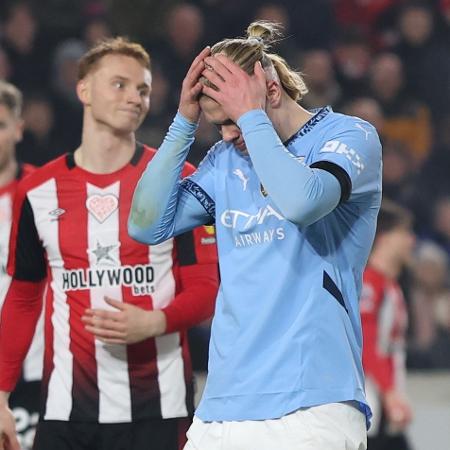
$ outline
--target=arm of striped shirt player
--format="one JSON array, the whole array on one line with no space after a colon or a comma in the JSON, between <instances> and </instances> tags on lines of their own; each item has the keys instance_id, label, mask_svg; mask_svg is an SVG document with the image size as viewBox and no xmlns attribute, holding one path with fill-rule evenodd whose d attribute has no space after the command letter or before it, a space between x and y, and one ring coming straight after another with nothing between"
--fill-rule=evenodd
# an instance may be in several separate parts
<instances>
[{"instance_id":1,"label":"arm of striped shirt player","mask_svg":"<svg viewBox=\"0 0 450 450\"><path fill-rule=\"evenodd\" d=\"M46 280L35 282L17 280L13 278L7 292L4 304L2 309L0 323L0 390L7 392L13 391L20 376L23 362L28 352L42 308L42 301Z\"/></svg>"},{"instance_id":2,"label":"arm of striped shirt player","mask_svg":"<svg viewBox=\"0 0 450 450\"><path fill-rule=\"evenodd\" d=\"M0 319L0 389L9 392L13 389L20 375L21 368L31 343L42 307L42 301L46 280L46 265L44 251L39 238L34 219L33 211L26 195L26 188L19 182L13 206L13 215L9 247L7 270L12 279L7 291Z\"/></svg>"},{"instance_id":3,"label":"arm of striped shirt player","mask_svg":"<svg viewBox=\"0 0 450 450\"><path fill-rule=\"evenodd\" d=\"M190 147L193 141L197 125L190 122L178 112L163 142L141 177L134 192L128 223L128 232L133 239L148 244L157 244L171 237L192 229L196 226L208 223L211 219L199 202L191 195L180 189L181 174Z\"/></svg>"},{"instance_id":4,"label":"arm of striped shirt player","mask_svg":"<svg viewBox=\"0 0 450 450\"><path fill-rule=\"evenodd\" d=\"M167 319L166 333L169 333L189 328L209 318L213 315L219 282L218 271L217 251L213 232L208 232L206 227L198 227L192 231L178 236L175 240L180 268L180 287L179 291L171 303L163 309Z\"/></svg>"},{"instance_id":5,"label":"arm of striped shirt player","mask_svg":"<svg viewBox=\"0 0 450 450\"><path fill-rule=\"evenodd\" d=\"M341 197L341 185L337 178L328 171L309 167L298 161L285 147L276 133L270 120L263 110L252 110L242 115L238 120L238 125L241 130L249 153L258 177L276 205L286 219L300 226L306 226L313 223L328 214L339 204Z\"/></svg>"},{"instance_id":6,"label":"arm of striped shirt player","mask_svg":"<svg viewBox=\"0 0 450 450\"><path fill-rule=\"evenodd\" d=\"M379 322L381 306L385 299L379 299L373 298L369 301L361 304L361 318L363 334L363 340L364 344L363 355L364 369L367 375L371 377L382 393L385 393L394 388L395 381L394 372L394 366L392 356L386 353L386 351L379 346L380 338L379 333L380 329ZM376 289L372 289L371 292L376 292Z\"/></svg>"}]
</instances>

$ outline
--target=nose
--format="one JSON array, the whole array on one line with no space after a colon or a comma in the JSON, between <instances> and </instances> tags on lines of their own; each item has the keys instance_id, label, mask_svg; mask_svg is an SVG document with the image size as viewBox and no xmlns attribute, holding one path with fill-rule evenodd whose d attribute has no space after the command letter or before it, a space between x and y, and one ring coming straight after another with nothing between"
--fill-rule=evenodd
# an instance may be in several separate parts
<instances>
[{"instance_id":1,"label":"nose","mask_svg":"<svg viewBox=\"0 0 450 450\"><path fill-rule=\"evenodd\" d=\"M239 128L234 125L222 125L221 129L221 133L224 141L227 142L231 142L237 140L240 136L240 132Z\"/></svg>"},{"instance_id":2,"label":"nose","mask_svg":"<svg viewBox=\"0 0 450 450\"><path fill-rule=\"evenodd\" d=\"M141 103L141 97L140 92L136 89L131 88L128 92L128 94L127 99L129 103L140 105Z\"/></svg>"}]
</instances>

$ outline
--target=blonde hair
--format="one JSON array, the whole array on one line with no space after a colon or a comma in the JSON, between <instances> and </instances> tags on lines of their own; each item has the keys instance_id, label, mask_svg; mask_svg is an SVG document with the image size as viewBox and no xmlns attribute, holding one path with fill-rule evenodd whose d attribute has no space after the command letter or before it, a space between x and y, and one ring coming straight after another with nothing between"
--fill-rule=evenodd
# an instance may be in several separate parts
<instances>
[{"instance_id":1,"label":"blonde hair","mask_svg":"<svg viewBox=\"0 0 450 450\"><path fill-rule=\"evenodd\" d=\"M15 118L21 117L22 111L23 101L23 97L21 92L14 85L10 83L0 79L0 104L6 107L11 113Z\"/></svg>"},{"instance_id":2,"label":"blonde hair","mask_svg":"<svg viewBox=\"0 0 450 450\"><path fill-rule=\"evenodd\" d=\"M92 48L79 60L78 67L78 80L83 79L90 72L103 57L110 54L117 55L122 55L131 57L135 59L146 69L150 70L150 57L146 50L139 44L128 40L127 38L121 37L116 37L114 38L109 38L101 41Z\"/></svg>"},{"instance_id":3,"label":"blonde hair","mask_svg":"<svg viewBox=\"0 0 450 450\"><path fill-rule=\"evenodd\" d=\"M211 55L223 53L249 74L253 74L255 62L260 61L264 70L274 68L277 74L283 88L292 100L299 101L308 91L308 90L300 72L294 71L282 57L274 53L269 53L268 51L272 44L278 41L281 37L280 26L274 23L266 21L255 21L250 24L247 29L247 37L243 38L225 39L215 44L211 49Z\"/></svg>"}]
</instances>

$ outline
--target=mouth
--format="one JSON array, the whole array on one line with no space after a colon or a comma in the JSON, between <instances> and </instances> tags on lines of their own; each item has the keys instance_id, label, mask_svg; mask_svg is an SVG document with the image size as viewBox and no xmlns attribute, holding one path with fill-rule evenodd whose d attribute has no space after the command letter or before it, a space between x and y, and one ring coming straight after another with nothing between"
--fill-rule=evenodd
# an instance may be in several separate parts
<instances>
[{"instance_id":1,"label":"mouth","mask_svg":"<svg viewBox=\"0 0 450 450\"><path fill-rule=\"evenodd\" d=\"M140 116L140 112L139 110L121 109L120 111L123 113L130 115L134 117L138 117Z\"/></svg>"}]
</instances>

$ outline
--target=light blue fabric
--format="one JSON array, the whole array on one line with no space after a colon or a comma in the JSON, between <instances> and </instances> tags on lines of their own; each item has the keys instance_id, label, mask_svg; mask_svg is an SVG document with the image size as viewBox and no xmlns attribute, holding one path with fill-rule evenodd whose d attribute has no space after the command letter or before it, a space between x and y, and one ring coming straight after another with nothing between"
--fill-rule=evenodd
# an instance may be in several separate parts
<instances>
[{"instance_id":1,"label":"light blue fabric","mask_svg":"<svg viewBox=\"0 0 450 450\"><path fill-rule=\"evenodd\" d=\"M280 417L301 407L350 400L358 402L369 418L370 411L366 404L361 359L362 338L358 304L363 270L374 238L377 214L381 200L381 146L375 129L367 122L322 108L285 146L280 142L264 111L250 111L238 120L250 155L242 154L231 144L220 141L209 152L195 174L178 184L179 175L173 175L190 146L187 137L183 143L163 142L160 160L151 162L138 187L142 197L139 208L159 213L153 215L146 229L133 234L135 225L130 226L130 233L149 242L156 242L190 226L215 219L220 264L221 284L212 326L207 384L196 415L205 421L268 419ZM308 167L319 162L333 163L345 171L352 185L349 199L338 204L342 192L336 177L325 171ZM159 188L154 181L151 190L147 190L150 177L160 179L168 176L172 181ZM192 124L184 123L186 136Z\"/></svg>"}]
</instances>

